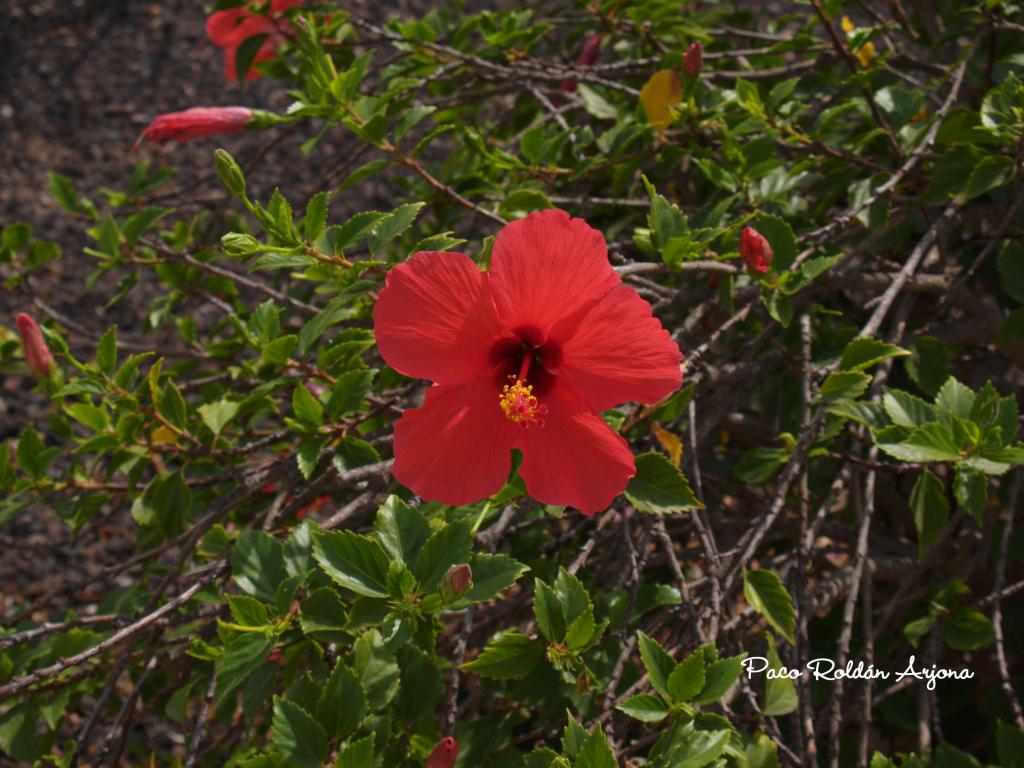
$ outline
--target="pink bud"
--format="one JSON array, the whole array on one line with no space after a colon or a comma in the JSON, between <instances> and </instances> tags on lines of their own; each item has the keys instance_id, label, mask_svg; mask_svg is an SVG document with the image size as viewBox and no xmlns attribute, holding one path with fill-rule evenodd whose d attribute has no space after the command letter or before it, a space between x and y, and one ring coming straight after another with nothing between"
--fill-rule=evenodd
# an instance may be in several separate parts
<instances>
[{"instance_id":1,"label":"pink bud","mask_svg":"<svg viewBox=\"0 0 1024 768\"><path fill-rule=\"evenodd\" d=\"M180 142L211 135L229 134L245 130L254 115L247 107L233 106L231 107L195 107L182 111L163 114L155 118L143 132L143 137L156 144L172 140Z\"/></svg>"},{"instance_id":2,"label":"pink bud","mask_svg":"<svg viewBox=\"0 0 1024 768\"><path fill-rule=\"evenodd\" d=\"M38 325L32 317L25 313L20 313L16 318L16 324L22 339L25 359L31 371L39 378L48 378L51 370L55 365L54 360L43 338L42 333Z\"/></svg>"},{"instance_id":3,"label":"pink bud","mask_svg":"<svg viewBox=\"0 0 1024 768\"><path fill-rule=\"evenodd\" d=\"M690 78L694 78L698 76L702 69L703 57L703 46L699 41L691 44L684 56L684 68L686 75Z\"/></svg>"},{"instance_id":4,"label":"pink bud","mask_svg":"<svg viewBox=\"0 0 1024 768\"><path fill-rule=\"evenodd\" d=\"M443 600L447 603L453 602L463 595L473 586L471 567L467 564L458 564L452 566L441 580L440 587L440 593Z\"/></svg>"},{"instance_id":5,"label":"pink bud","mask_svg":"<svg viewBox=\"0 0 1024 768\"><path fill-rule=\"evenodd\" d=\"M741 256L750 270L763 274L770 270L773 254L771 246L767 239L755 229L748 226L741 231L739 241L739 248Z\"/></svg>"},{"instance_id":6,"label":"pink bud","mask_svg":"<svg viewBox=\"0 0 1024 768\"><path fill-rule=\"evenodd\" d=\"M454 737L448 736L437 743L425 762L425 768L454 768L456 759L458 754L458 744Z\"/></svg>"}]
</instances>

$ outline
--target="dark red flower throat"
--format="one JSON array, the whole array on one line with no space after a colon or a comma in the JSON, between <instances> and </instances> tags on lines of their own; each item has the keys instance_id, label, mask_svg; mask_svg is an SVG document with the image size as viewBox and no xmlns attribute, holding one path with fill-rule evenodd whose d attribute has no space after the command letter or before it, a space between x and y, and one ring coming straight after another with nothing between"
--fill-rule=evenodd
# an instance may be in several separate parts
<instances>
[{"instance_id":1,"label":"dark red flower throat","mask_svg":"<svg viewBox=\"0 0 1024 768\"><path fill-rule=\"evenodd\" d=\"M489 352L489 361L492 367L498 392L498 402L506 417L524 428L531 426L544 427L543 415L547 413L549 408L540 400L549 393L554 385L557 367L562 359L562 347L556 341L545 338L539 327L527 325L515 329L508 335L496 340Z\"/></svg>"}]
</instances>

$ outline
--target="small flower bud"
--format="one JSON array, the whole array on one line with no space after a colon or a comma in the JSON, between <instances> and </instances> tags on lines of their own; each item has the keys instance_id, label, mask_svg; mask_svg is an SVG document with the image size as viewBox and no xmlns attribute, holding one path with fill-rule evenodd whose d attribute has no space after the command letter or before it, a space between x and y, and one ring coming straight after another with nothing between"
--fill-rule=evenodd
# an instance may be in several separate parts
<instances>
[{"instance_id":1,"label":"small flower bud","mask_svg":"<svg viewBox=\"0 0 1024 768\"><path fill-rule=\"evenodd\" d=\"M245 257L250 255L256 251L259 246L259 242L251 235L240 233L228 233L222 237L221 241L223 249L227 255L234 257Z\"/></svg>"},{"instance_id":2,"label":"small flower bud","mask_svg":"<svg viewBox=\"0 0 1024 768\"><path fill-rule=\"evenodd\" d=\"M440 582L440 593L445 603L453 603L473 587L471 567L467 564L458 564L451 567Z\"/></svg>"},{"instance_id":3,"label":"small flower bud","mask_svg":"<svg viewBox=\"0 0 1024 768\"><path fill-rule=\"evenodd\" d=\"M696 78L700 73L702 68L703 58L703 46L699 41L691 44L684 56L684 68L686 75L690 78Z\"/></svg>"},{"instance_id":4,"label":"small flower bud","mask_svg":"<svg viewBox=\"0 0 1024 768\"><path fill-rule=\"evenodd\" d=\"M52 369L55 365L54 360L45 342L40 328L33 318L25 313L20 313L16 318L16 324L21 336L26 363L35 376L41 379L48 378Z\"/></svg>"},{"instance_id":5,"label":"small flower bud","mask_svg":"<svg viewBox=\"0 0 1024 768\"><path fill-rule=\"evenodd\" d=\"M771 246L767 239L755 229L748 226L741 231L739 241L739 248L741 256L749 269L754 272L763 274L770 270L773 254Z\"/></svg>"},{"instance_id":6,"label":"small flower bud","mask_svg":"<svg viewBox=\"0 0 1024 768\"><path fill-rule=\"evenodd\" d=\"M456 759L458 754L458 744L454 737L448 736L437 743L426 760L425 768L454 768Z\"/></svg>"},{"instance_id":7,"label":"small flower bud","mask_svg":"<svg viewBox=\"0 0 1024 768\"><path fill-rule=\"evenodd\" d=\"M233 157L225 149L216 149L215 158L218 175L221 181L230 194L240 197L246 193L246 183L244 175L240 167Z\"/></svg>"}]
</instances>

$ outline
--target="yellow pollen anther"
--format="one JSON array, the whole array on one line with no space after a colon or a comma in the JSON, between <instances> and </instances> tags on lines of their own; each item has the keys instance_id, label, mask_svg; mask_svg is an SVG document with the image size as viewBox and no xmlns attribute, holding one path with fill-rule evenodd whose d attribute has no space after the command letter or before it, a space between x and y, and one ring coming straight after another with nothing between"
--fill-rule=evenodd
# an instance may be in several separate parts
<instances>
[{"instance_id":1,"label":"yellow pollen anther","mask_svg":"<svg viewBox=\"0 0 1024 768\"><path fill-rule=\"evenodd\" d=\"M527 385L525 379L509 375L510 384L505 384L498 396L500 406L508 419L523 428L527 428L532 424L542 428L545 422L537 416L548 413L547 407L538 403L537 397L532 394L533 386Z\"/></svg>"}]
</instances>

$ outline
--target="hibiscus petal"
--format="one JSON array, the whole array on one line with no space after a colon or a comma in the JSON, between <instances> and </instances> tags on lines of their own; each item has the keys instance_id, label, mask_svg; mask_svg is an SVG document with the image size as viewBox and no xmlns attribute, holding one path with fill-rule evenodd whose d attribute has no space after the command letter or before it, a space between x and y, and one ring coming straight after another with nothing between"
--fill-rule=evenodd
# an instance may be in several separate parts
<instances>
[{"instance_id":1,"label":"hibiscus petal","mask_svg":"<svg viewBox=\"0 0 1024 768\"><path fill-rule=\"evenodd\" d=\"M589 515L607 508L635 474L634 458L624 439L616 433L567 386L560 385L553 388L542 404L547 407L544 426L520 430L514 445L523 451L523 461L519 471L532 497L546 504L572 506Z\"/></svg>"},{"instance_id":2,"label":"hibiscus petal","mask_svg":"<svg viewBox=\"0 0 1024 768\"><path fill-rule=\"evenodd\" d=\"M609 263L604 236L581 219L571 217L564 211L553 209L534 212L525 218L506 225L498 234L494 245L490 276L495 305L504 327L511 330L525 326L533 326L546 336L554 324L585 311L621 281Z\"/></svg>"},{"instance_id":3,"label":"hibiscus petal","mask_svg":"<svg viewBox=\"0 0 1024 768\"><path fill-rule=\"evenodd\" d=\"M238 31L238 26L242 19L253 14L245 8L235 8L229 10L219 11L212 14L206 19L206 33L209 40L219 47L225 47L238 44L241 40Z\"/></svg>"},{"instance_id":4,"label":"hibiscus petal","mask_svg":"<svg viewBox=\"0 0 1024 768\"><path fill-rule=\"evenodd\" d=\"M651 306L629 286L619 285L608 293L580 322L575 332L562 346L563 355L558 372L571 378L573 389L597 412L628 401L655 403L681 386L680 350L658 319L652 316Z\"/></svg>"},{"instance_id":5,"label":"hibiscus petal","mask_svg":"<svg viewBox=\"0 0 1024 768\"><path fill-rule=\"evenodd\" d=\"M420 252L390 270L374 310L374 326L380 352L389 365L407 376L430 379L441 384L462 382L477 376L489 368L488 353L500 332L486 277L466 255L447 252Z\"/></svg>"},{"instance_id":6,"label":"hibiscus petal","mask_svg":"<svg viewBox=\"0 0 1024 768\"><path fill-rule=\"evenodd\" d=\"M394 438L395 461L393 471L396 480L426 499L452 505L468 504L494 494L503 486L510 470L512 442L519 428L505 417L498 403L497 393L490 376L461 384L433 386L427 390L424 406L406 411L396 424Z\"/></svg>"}]
</instances>

